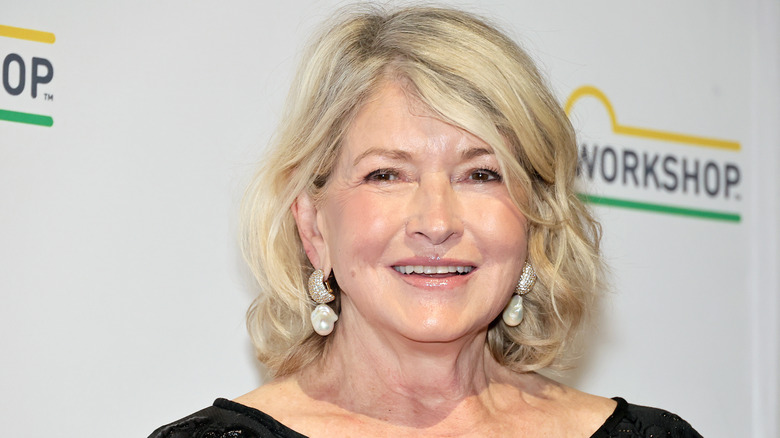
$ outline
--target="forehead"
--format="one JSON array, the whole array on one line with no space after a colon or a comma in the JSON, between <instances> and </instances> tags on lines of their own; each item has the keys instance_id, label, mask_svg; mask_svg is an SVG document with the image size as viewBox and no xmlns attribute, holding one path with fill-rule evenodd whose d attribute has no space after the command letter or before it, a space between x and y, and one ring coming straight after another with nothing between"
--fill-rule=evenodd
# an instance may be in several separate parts
<instances>
[{"instance_id":1,"label":"forehead","mask_svg":"<svg viewBox=\"0 0 780 438\"><path fill-rule=\"evenodd\" d=\"M403 85L393 82L385 82L366 102L358 112L346 132L345 143L340 154L352 158L372 149L379 149L414 152L425 152L434 153L441 149L454 149L462 153L470 149L480 149L492 154L492 148L482 140L465 130L445 121Z\"/></svg>"}]
</instances>

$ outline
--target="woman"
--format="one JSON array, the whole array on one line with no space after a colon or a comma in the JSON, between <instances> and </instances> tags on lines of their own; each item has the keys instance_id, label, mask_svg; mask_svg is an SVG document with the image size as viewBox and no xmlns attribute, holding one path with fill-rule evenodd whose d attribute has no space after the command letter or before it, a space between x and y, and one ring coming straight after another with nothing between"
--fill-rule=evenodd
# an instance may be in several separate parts
<instances>
[{"instance_id":1,"label":"woman","mask_svg":"<svg viewBox=\"0 0 780 438\"><path fill-rule=\"evenodd\" d=\"M451 9L413 7L387 13L373 9L343 14L317 38L298 73L280 134L245 201L245 254L263 290L248 313L248 324L260 359L274 375L273 380L234 401L219 399L214 406L157 430L152 437L215 436L584 436L699 436L687 423L670 413L575 391L534 372L559 363L600 287L599 227L575 195L576 146L572 127L530 59L514 42L477 17Z\"/></svg>"}]
</instances>

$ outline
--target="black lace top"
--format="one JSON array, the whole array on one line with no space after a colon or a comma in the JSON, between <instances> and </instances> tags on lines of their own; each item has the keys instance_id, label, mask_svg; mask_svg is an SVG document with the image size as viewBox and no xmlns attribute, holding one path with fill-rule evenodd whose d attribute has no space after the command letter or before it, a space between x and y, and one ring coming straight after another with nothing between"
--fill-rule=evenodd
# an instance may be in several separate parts
<instances>
[{"instance_id":1,"label":"black lace top","mask_svg":"<svg viewBox=\"0 0 780 438\"><path fill-rule=\"evenodd\" d=\"M292 430L261 411L221 398L215 401L214 405L156 430L148 438L305 438L305 436ZM677 438L701 438L700 434L693 429L689 424L678 416L663 410L629 404L623 398L613 398L618 404L614 412L590 438L660 438L664 437Z\"/></svg>"}]
</instances>

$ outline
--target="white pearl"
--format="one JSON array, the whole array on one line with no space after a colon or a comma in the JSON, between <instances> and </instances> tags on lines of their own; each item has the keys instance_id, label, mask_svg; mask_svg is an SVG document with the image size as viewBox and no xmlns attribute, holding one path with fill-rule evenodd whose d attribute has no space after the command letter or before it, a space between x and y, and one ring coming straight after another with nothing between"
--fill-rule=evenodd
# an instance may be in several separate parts
<instances>
[{"instance_id":1,"label":"white pearl","mask_svg":"<svg viewBox=\"0 0 780 438\"><path fill-rule=\"evenodd\" d=\"M514 294L512 298L509 303L506 307L502 315L504 323L509 326L513 327L519 325L523 318L523 300L522 296Z\"/></svg>"},{"instance_id":2,"label":"white pearl","mask_svg":"<svg viewBox=\"0 0 780 438\"><path fill-rule=\"evenodd\" d=\"M311 321L314 328L315 332L322 336L328 336L333 330L335 321L338 320L338 315L328 306L324 304L320 304L311 312Z\"/></svg>"}]
</instances>

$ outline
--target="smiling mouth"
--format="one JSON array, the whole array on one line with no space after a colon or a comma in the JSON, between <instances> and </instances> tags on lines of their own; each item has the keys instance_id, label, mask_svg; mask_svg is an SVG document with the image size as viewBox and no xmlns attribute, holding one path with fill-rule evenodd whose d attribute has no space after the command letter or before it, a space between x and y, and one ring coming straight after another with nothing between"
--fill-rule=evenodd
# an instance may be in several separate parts
<instances>
[{"instance_id":1,"label":"smiling mouth","mask_svg":"<svg viewBox=\"0 0 780 438\"><path fill-rule=\"evenodd\" d=\"M412 265L407 265L405 266L392 266L396 271L404 275L419 274L427 275L446 274L465 275L471 272L474 268L474 266L434 266Z\"/></svg>"}]
</instances>

